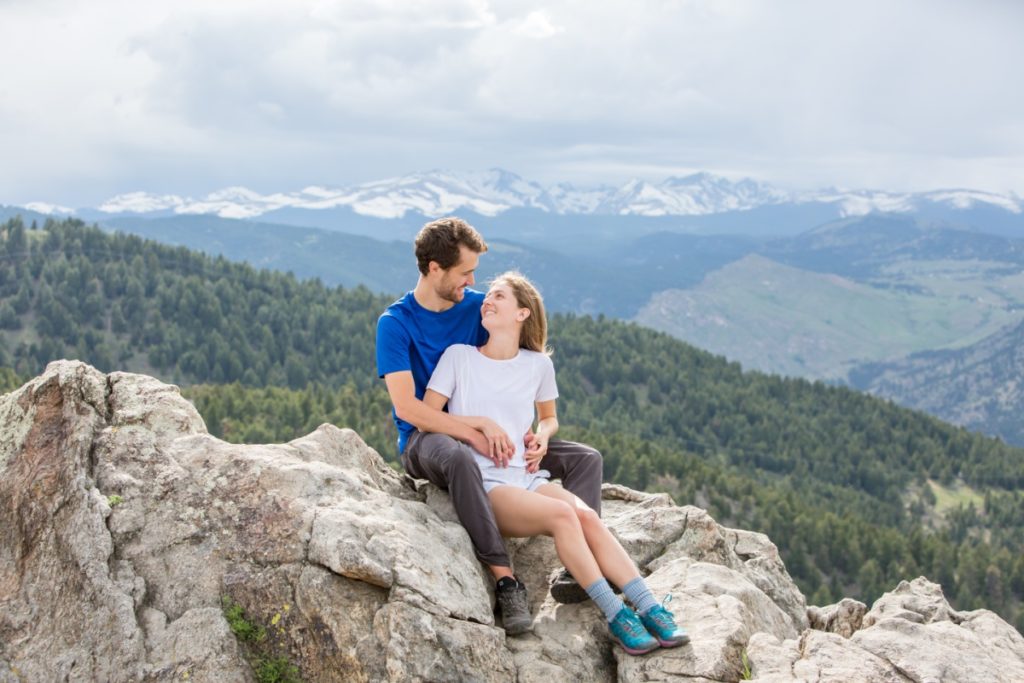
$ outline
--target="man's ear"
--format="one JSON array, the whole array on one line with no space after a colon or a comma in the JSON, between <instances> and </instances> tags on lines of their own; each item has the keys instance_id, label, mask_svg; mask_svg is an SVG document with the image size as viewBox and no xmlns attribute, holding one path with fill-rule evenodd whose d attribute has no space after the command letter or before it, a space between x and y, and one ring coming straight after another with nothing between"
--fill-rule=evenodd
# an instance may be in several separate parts
<instances>
[{"instance_id":1,"label":"man's ear","mask_svg":"<svg viewBox=\"0 0 1024 683\"><path fill-rule=\"evenodd\" d=\"M428 274L444 270L437 261L430 261L428 265Z\"/></svg>"}]
</instances>

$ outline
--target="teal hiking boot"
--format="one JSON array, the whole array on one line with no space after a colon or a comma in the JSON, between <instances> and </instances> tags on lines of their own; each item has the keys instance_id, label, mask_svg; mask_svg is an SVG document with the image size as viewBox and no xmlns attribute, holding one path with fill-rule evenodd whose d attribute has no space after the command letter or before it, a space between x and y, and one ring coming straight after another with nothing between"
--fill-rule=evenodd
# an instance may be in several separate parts
<instances>
[{"instance_id":1,"label":"teal hiking boot","mask_svg":"<svg viewBox=\"0 0 1024 683\"><path fill-rule=\"evenodd\" d=\"M621 645L626 652L632 655L639 655L647 653L659 648L659 641L653 637L647 631L634 611L627 606L623 607L609 624L610 629L613 639Z\"/></svg>"},{"instance_id":2,"label":"teal hiking boot","mask_svg":"<svg viewBox=\"0 0 1024 683\"><path fill-rule=\"evenodd\" d=\"M680 646L689 642L689 637L684 629L675 623L674 616L665 606L671 601L671 595L667 595L661 604L652 608L638 617L645 628L657 641L663 649Z\"/></svg>"}]
</instances>

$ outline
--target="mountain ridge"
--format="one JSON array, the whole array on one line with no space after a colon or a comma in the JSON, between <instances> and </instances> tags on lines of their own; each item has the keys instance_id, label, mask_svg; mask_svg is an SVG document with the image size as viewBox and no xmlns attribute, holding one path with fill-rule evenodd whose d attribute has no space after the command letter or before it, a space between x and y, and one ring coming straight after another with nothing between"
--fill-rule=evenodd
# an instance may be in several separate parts
<instances>
[{"instance_id":1,"label":"mountain ridge","mask_svg":"<svg viewBox=\"0 0 1024 683\"><path fill-rule=\"evenodd\" d=\"M30 208L39 212L92 219L121 215L210 214L228 218L254 218L286 208L319 211L349 206L356 214L385 219L400 219L411 213L430 217L467 210L492 218L513 209L532 209L545 213L567 215L674 216L706 216L780 205L822 205L831 207L836 217L856 216L876 212L915 213L938 210L955 213L987 208L1017 216L1024 216L1024 201L1016 195L968 189L941 189L922 192L898 192L864 189L785 190L750 178L733 179L705 172L669 177L657 183L635 178L618 185L578 186L565 182L546 186L500 168L477 172L460 172L437 169L334 188L315 184L296 191L261 193L242 186L229 186L198 197L137 191L119 194L92 208L71 209L52 203L32 202Z\"/></svg>"},{"instance_id":2,"label":"mountain ridge","mask_svg":"<svg viewBox=\"0 0 1024 683\"><path fill-rule=\"evenodd\" d=\"M1021 423L1019 410L1024 398L1024 322L1014 325L1006 326L966 348L932 350L916 353L897 361L867 364L854 369L850 374L849 382L853 387L938 416L947 421L973 429L983 429L1000 437L1009 443L1024 443L1024 427Z\"/></svg>"}]
</instances>

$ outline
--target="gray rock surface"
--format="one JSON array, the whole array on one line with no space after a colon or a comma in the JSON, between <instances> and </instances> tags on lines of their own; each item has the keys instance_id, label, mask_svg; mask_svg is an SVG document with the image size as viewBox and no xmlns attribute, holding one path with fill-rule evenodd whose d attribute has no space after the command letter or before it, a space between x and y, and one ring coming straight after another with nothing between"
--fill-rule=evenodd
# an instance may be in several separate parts
<instances>
[{"instance_id":1,"label":"gray rock surface","mask_svg":"<svg viewBox=\"0 0 1024 683\"><path fill-rule=\"evenodd\" d=\"M829 608L809 610L836 617L822 622L812 617L812 622L838 627L837 634L809 629L794 640L782 640L766 632L756 634L747 645L754 680L763 683L790 681L818 682L889 681L928 683L986 681L1012 683L1024 681L1024 640L1019 633L991 611L957 612L950 607L939 585L920 577L909 582L904 581L894 590L883 595L863 617L862 626L848 637L839 634L856 621L864 606L854 601L844 601Z\"/></svg>"},{"instance_id":2,"label":"gray rock surface","mask_svg":"<svg viewBox=\"0 0 1024 683\"><path fill-rule=\"evenodd\" d=\"M692 644L634 659L610 643L602 615L592 604L556 605L547 593L548 576L560 566L549 538L509 540L516 570L528 586L535 621L531 634L507 639L492 613L493 592L445 493L394 471L352 431L325 425L306 437L281 445L231 445L209 436L199 415L176 389L147 376L99 372L81 363L60 361L20 389L0 398L0 681L253 681L246 647L232 633L221 606L226 597L267 633L261 648L293 661L306 681L736 681L744 675L744 658L759 681L922 680L1024 680L1024 648L1020 635L990 612L956 613L935 586L919 578L886 595L867 614L848 603L809 610L767 536L721 527L700 508L675 505L667 496L605 486L604 516L659 596L672 595L671 608L691 633Z\"/></svg>"},{"instance_id":3,"label":"gray rock surface","mask_svg":"<svg viewBox=\"0 0 1024 683\"><path fill-rule=\"evenodd\" d=\"M845 598L838 603L824 607L809 607L807 611L810 626L814 629L838 634L843 637L848 638L862 627L864 614L868 611L865 604L849 598Z\"/></svg>"}]
</instances>

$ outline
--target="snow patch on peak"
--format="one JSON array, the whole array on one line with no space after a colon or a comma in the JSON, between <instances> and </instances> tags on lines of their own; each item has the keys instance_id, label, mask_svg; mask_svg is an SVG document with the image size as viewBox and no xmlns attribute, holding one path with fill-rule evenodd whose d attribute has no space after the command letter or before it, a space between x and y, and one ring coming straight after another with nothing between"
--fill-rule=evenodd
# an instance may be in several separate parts
<instances>
[{"instance_id":1,"label":"snow patch on peak","mask_svg":"<svg viewBox=\"0 0 1024 683\"><path fill-rule=\"evenodd\" d=\"M969 209L978 204L990 204L1019 215L1024 209L1021 201L1018 197L1000 195L982 191L957 189L955 190L939 190L926 193L924 197L933 202L950 204L959 209Z\"/></svg>"},{"instance_id":2,"label":"snow patch on peak","mask_svg":"<svg viewBox=\"0 0 1024 683\"><path fill-rule=\"evenodd\" d=\"M115 196L99 206L98 210L107 213L147 213L172 209L181 206L185 201L182 197L175 195L156 195L145 192L132 192Z\"/></svg>"},{"instance_id":3,"label":"snow patch on peak","mask_svg":"<svg viewBox=\"0 0 1024 683\"><path fill-rule=\"evenodd\" d=\"M896 213L905 213L913 211L914 207L908 196L904 195L897 195L881 192L857 192L847 194L838 198L838 202L841 206L840 215L844 217L853 217L866 215L873 212Z\"/></svg>"},{"instance_id":4,"label":"snow patch on peak","mask_svg":"<svg viewBox=\"0 0 1024 683\"><path fill-rule=\"evenodd\" d=\"M75 213L74 209L58 205L41 202L31 202L26 204L24 208L39 213L47 215L56 215L63 214L70 215Z\"/></svg>"}]
</instances>

